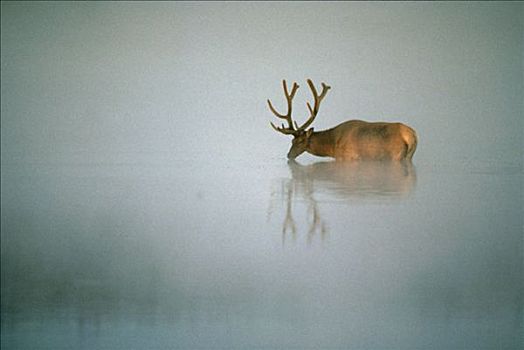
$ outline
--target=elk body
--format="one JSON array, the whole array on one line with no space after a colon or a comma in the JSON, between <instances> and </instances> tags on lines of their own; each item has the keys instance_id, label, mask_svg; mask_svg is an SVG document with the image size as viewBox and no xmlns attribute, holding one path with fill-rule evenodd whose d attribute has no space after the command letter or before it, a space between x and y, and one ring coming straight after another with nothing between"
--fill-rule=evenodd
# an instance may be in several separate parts
<instances>
[{"instance_id":1,"label":"elk body","mask_svg":"<svg viewBox=\"0 0 524 350\"><path fill-rule=\"evenodd\" d=\"M307 106L310 113L309 117L303 125L299 126L292 118L292 100L299 86L294 82L290 92L284 79L283 84L284 93L287 101L288 109L287 114L281 114L276 111L271 102L267 101L270 109L277 117L287 121L287 126L278 127L271 123L272 127L277 131L284 134L293 136L292 146L287 155L288 159L294 159L304 152L323 157L331 157L337 160L411 160L417 145L417 136L415 131L407 125L400 123L376 122L369 122L358 120L352 120L344 122L333 128L321 131L314 131L314 128L307 128L312 124L318 113L321 102L331 87L322 82L322 90L319 95L312 81L309 78L307 82L313 94L314 103L312 108L308 101Z\"/></svg>"}]
</instances>

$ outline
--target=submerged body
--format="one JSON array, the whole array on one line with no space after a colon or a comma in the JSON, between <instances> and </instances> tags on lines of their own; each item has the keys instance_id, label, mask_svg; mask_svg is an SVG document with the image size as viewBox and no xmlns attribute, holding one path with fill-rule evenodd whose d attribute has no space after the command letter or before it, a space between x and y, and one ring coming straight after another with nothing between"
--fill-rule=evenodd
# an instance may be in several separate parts
<instances>
[{"instance_id":1,"label":"submerged body","mask_svg":"<svg viewBox=\"0 0 524 350\"><path fill-rule=\"evenodd\" d=\"M331 157L340 160L410 160L415 152L417 144L416 132L411 128L401 123L369 122L358 120L352 120L343 123L333 128L324 131L305 133L294 140L293 145L288 154L288 158L293 159L302 153L307 152L317 156Z\"/></svg>"}]
</instances>

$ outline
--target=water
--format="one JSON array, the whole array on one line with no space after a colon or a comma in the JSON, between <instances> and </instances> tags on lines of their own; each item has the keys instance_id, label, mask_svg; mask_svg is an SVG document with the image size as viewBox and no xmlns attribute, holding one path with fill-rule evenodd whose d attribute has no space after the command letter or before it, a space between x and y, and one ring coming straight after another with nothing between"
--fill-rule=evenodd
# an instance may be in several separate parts
<instances>
[{"instance_id":1,"label":"water","mask_svg":"<svg viewBox=\"0 0 524 350\"><path fill-rule=\"evenodd\" d=\"M283 158L210 160L198 159L181 161L124 163L34 162L9 163L2 166L1 349L334 349L518 349L522 344L523 311L522 168L499 161L441 164L415 159L414 165L361 163L354 165L342 165L306 157L298 164L288 164Z\"/></svg>"},{"instance_id":2,"label":"water","mask_svg":"<svg viewBox=\"0 0 524 350\"><path fill-rule=\"evenodd\" d=\"M447 349L523 349L523 104L524 2L23 2L1 1L1 140L1 349ZM281 79L301 85L294 99L293 119L302 125L309 114L306 102L313 100L305 79L331 86L312 126L319 132L351 119L405 123L416 129L420 142L412 165L362 163L345 166L302 155L296 165L284 159L291 140L273 131L268 124L281 122L269 110L265 99L270 99L278 111L286 110Z\"/></svg>"}]
</instances>

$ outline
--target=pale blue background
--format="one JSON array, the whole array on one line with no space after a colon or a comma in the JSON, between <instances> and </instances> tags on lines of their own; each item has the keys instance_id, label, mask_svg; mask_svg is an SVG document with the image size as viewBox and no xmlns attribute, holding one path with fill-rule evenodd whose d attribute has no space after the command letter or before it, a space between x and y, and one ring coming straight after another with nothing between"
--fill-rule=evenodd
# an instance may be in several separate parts
<instances>
[{"instance_id":1,"label":"pale blue background","mask_svg":"<svg viewBox=\"0 0 524 350\"><path fill-rule=\"evenodd\" d=\"M319 84L324 81L333 86L314 125L318 129L330 127L347 119L400 120L412 125L422 135L418 157L444 161L450 158L506 158L513 162L522 162L523 119L522 114L523 78L523 5L517 2L417 3L315 3L206 3L191 2L127 3L2 3L2 160L133 161L141 157L160 160L223 156L255 157L284 154L289 141L267 129L270 118L265 101L268 97L281 104L281 79L296 80L303 86L297 97L297 119L306 114L305 99L310 98L305 79L309 77Z\"/></svg>"},{"instance_id":2,"label":"pale blue background","mask_svg":"<svg viewBox=\"0 0 524 350\"><path fill-rule=\"evenodd\" d=\"M82 2L1 2L1 346L6 349L514 349L522 347L523 293L523 89L524 5L518 2L302 2ZM299 123L306 115L305 101L310 99L306 78L332 85L313 126L320 130L352 118L405 122L416 129L420 139L412 170L391 165L338 167L308 155L298 158L303 166L288 166L285 157L291 140L268 127L274 118L267 108L266 98L283 108L281 78L299 81L295 110Z\"/></svg>"}]
</instances>

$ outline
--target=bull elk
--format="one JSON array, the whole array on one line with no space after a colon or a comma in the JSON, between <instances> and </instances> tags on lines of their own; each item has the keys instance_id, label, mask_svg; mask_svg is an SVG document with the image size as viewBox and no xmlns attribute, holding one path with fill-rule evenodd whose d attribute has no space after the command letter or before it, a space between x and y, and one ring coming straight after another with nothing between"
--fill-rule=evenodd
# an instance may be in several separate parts
<instances>
[{"instance_id":1,"label":"bull elk","mask_svg":"<svg viewBox=\"0 0 524 350\"><path fill-rule=\"evenodd\" d=\"M320 104L331 87L322 82L322 90L319 95L312 81L308 78L307 82L311 90L314 99L313 108L308 101L309 116L305 123L300 126L292 119L292 102L298 88L298 84L294 82L290 92L284 79L283 86L285 97L287 101L287 114L278 113L269 99L267 101L270 109L277 117L286 121L288 126L277 127L271 122L273 129L280 133L293 136L292 145L287 155L288 159L294 159L304 152L323 157L331 157L337 160L411 160L416 149L417 143L417 136L415 131L407 125L400 123L378 122L369 122L358 120L350 120L330 129L321 131L314 131L314 128L307 128L312 124L318 113Z\"/></svg>"}]
</instances>

